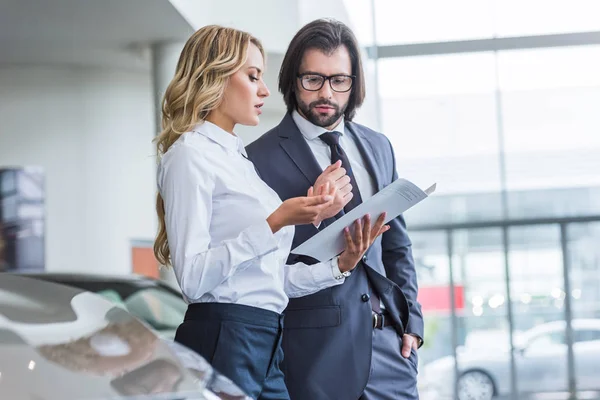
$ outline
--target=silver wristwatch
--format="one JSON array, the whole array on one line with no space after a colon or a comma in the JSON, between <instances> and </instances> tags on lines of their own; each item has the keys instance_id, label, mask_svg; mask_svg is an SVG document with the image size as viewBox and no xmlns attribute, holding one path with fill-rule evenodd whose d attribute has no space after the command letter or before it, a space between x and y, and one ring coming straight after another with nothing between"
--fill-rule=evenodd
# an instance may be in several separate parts
<instances>
[{"instance_id":1,"label":"silver wristwatch","mask_svg":"<svg viewBox=\"0 0 600 400\"><path fill-rule=\"evenodd\" d=\"M332 266L332 272L335 279L339 280L344 279L350 276L351 275L351 271L349 271L341 272L338 265L338 258L340 257L336 257L333 261Z\"/></svg>"},{"instance_id":2,"label":"silver wristwatch","mask_svg":"<svg viewBox=\"0 0 600 400\"><path fill-rule=\"evenodd\" d=\"M333 277L339 280L344 279L350 276L351 274L351 272L349 271L342 272L338 270L338 275Z\"/></svg>"}]
</instances>

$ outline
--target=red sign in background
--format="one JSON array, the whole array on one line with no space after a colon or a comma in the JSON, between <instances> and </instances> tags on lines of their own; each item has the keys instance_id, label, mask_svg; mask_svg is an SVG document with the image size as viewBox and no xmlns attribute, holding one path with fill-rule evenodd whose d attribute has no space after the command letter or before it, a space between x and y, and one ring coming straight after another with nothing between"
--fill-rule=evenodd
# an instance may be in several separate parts
<instances>
[{"instance_id":1,"label":"red sign in background","mask_svg":"<svg viewBox=\"0 0 600 400\"><path fill-rule=\"evenodd\" d=\"M451 290L450 286L419 286L418 300L421 305L424 312L450 312L452 308L451 299ZM457 310L463 310L465 305L464 294L464 286L454 286L455 306Z\"/></svg>"}]
</instances>

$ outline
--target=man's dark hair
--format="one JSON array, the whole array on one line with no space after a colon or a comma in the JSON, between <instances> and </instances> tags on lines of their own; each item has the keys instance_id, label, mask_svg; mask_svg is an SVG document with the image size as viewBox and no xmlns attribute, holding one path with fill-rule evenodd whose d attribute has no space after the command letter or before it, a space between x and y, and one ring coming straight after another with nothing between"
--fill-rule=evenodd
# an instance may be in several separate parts
<instances>
[{"instance_id":1,"label":"man's dark hair","mask_svg":"<svg viewBox=\"0 0 600 400\"><path fill-rule=\"evenodd\" d=\"M350 55L352 72L355 77L348 104L344 114L346 120L351 121L357 110L362 104L365 96L365 83L359 47L355 36L348 26L338 21L331 19L319 19L305 25L296 33L289 46L283 60L279 75L279 90L283 95L288 112L292 112L297 106L295 94L300 65L305 52L310 49L317 49L328 55L332 54L342 45L346 47Z\"/></svg>"}]
</instances>

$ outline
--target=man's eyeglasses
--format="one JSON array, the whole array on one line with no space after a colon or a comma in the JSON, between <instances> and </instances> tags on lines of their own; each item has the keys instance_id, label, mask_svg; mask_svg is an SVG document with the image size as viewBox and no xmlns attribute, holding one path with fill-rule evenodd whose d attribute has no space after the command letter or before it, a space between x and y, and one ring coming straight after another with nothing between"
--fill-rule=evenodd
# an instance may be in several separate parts
<instances>
[{"instance_id":1,"label":"man's eyeglasses","mask_svg":"<svg viewBox=\"0 0 600 400\"><path fill-rule=\"evenodd\" d=\"M353 75L345 75L341 74L328 76L312 73L305 73L297 75L303 88L308 91L319 91L323 86L326 80L328 80L332 90L336 92L348 92L352 87L355 76Z\"/></svg>"}]
</instances>

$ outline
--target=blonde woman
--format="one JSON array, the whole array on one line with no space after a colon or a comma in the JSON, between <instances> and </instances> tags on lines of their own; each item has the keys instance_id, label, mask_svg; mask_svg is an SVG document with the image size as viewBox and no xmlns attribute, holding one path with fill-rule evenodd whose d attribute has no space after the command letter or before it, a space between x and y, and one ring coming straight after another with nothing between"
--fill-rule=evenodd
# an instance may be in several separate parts
<instances>
[{"instance_id":1,"label":"blonde woman","mask_svg":"<svg viewBox=\"0 0 600 400\"><path fill-rule=\"evenodd\" d=\"M290 297L306 296L331 286L342 284L375 237L387 229L380 218L371 229L371 223L365 223L353 238L347 233L347 249L337 258L323 263L286 265L294 233L294 225L318 223L326 216L335 214L342 208L336 198L348 196L345 190L335 191L340 181L345 186L344 171L338 163L326 169L321 176L335 176L335 181L283 202L258 176L252 163L247 159L243 144L233 131L236 124L257 125L263 101L270 93L263 80L264 52L259 41L245 32L217 26L206 26L197 31L184 46L172 81L166 91L163 101L162 132L157 139L158 152L162 155L157 174L159 193L157 200L159 230L154 250L157 258L164 265L172 264L184 297L189 304L184 323L178 328L175 340L195 350L255 399L289 399L279 365L282 360L281 340L284 310Z\"/></svg>"}]
</instances>

